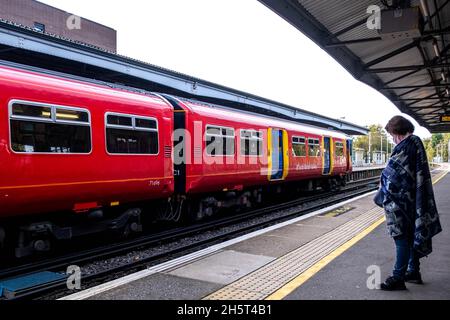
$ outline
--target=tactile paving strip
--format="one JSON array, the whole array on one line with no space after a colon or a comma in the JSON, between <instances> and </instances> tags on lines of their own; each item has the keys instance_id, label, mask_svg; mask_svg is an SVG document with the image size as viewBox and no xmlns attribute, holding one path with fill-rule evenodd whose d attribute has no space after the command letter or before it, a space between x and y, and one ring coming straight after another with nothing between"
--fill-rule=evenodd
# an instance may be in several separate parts
<instances>
[{"instance_id":1,"label":"tactile paving strip","mask_svg":"<svg viewBox=\"0 0 450 320\"><path fill-rule=\"evenodd\" d=\"M322 259L379 220L385 214L381 208L377 207L317 238L297 249L232 283L204 298L206 300L260 300L264 299L276 291L307 270Z\"/></svg>"}]
</instances>

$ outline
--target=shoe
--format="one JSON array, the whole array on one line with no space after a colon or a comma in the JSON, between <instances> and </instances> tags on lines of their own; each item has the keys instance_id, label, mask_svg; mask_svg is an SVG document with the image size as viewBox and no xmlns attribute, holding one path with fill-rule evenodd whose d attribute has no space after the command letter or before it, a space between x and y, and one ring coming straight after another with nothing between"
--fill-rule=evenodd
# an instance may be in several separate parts
<instances>
[{"instance_id":1,"label":"shoe","mask_svg":"<svg viewBox=\"0 0 450 320\"><path fill-rule=\"evenodd\" d=\"M395 291L406 290L405 282L404 281L394 277L389 277L385 282L381 284L380 289L386 291Z\"/></svg>"},{"instance_id":2,"label":"shoe","mask_svg":"<svg viewBox=\"0 0 450 320\"><path fill-rule=\"evenodd\" d=\"M420 272L407 272L405 276L405 281L409 283L419 284L423 284L423 283Z\"/></svg>"}]
</instances>

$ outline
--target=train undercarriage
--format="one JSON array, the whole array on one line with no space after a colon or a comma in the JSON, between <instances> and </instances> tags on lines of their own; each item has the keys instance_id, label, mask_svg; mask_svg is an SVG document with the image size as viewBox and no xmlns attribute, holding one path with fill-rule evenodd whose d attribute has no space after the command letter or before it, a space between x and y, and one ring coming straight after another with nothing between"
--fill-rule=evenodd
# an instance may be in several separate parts
<instances>
[{"instance_id":1,"label":"train undercarriage","mask_svg":"<svg viewBox=\"0 0 450 320\"><path fill-rule=\"evenodd\" d=\"M95 209L82 215L69 212L39 216L39 219L22 219L12 222L8 220L6 224L0 221L0 254L23 258L50 252L55 243L107 232L118 238L123 239L141 233L146 225L163 221L166 222L177 223L181 222L188 223L196 222L229 212L230 209L239 212L270 204L271 198L281 201L295 198L302 194L319 190L329 191L337 190L345 185L345 176L336 176L336 177L278 184L262 187L257 187L245 190L232 190L213 194L188 196L182 195L175 196L169 199L147 202L130 204L126 206L104 209Z\"/></svg>"}]
</instances>

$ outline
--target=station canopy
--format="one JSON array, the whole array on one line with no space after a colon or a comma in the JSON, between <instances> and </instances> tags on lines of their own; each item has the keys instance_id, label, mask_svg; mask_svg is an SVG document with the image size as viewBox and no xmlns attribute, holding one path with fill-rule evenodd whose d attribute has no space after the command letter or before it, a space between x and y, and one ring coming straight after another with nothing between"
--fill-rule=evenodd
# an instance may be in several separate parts
<instances>
[{"instance_id":1,"label":"station canopy","mask_svg":"<svg viewBox=\"0 0 450 320\"><path fill-rule=\"evenodd\" d=\"M72 77L84 81L90 81L101 82L109 86L146 93L151 91L179 96L194 99L224 107L288 120L343 132L349 135L363 135L368 133L368 128L341 120L314 113L292 106L244 92L153 65L98 48L88 44L44 32L40 32L25 26L19 25L10 21L2 20L0 11L0 65L23 68L34 71Z\"/></svg>"},{"instance_id":2,"label":"station canopy","mask_svg":"<svg viewBox=\"0 0 450 320\"><path fill-rule=\"evenodd\" d=\"M421 125L433 133L450 132L450 49L450 0L338 0L259 0L311 39L335 59L357 79L379 91L397 106L399 110L413 117ZM376 112L374 109L367 112Z\"/></svg>"}]
</instances>

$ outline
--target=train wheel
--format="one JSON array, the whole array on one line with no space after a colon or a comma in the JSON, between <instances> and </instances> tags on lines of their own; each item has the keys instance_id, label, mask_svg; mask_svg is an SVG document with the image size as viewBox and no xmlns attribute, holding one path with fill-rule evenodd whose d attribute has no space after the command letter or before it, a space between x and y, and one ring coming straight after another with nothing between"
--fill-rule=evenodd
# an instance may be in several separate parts
<instances>
[{"instance_id":1,"label":"train wheel","mask_svg":"<svg viewBox=\"0 0 450 320\"><path fill-rule=\"evenodd\" d=\"M131 221L124 226L119 234L119 238L122 239L126 239L141 232L142 232L143 229L141 224L139 223L141 222Z\"/></svg>"},{"instance_id":2,"label":"train wheel","mask_svg":"<svg viewBox=\"0 0 450 320\"><path fill-rule=\"evenodd\" d=\"M129 209L121 216L126 218L126 221L122 221L119 216L119 220L110 223L111 225L111 231L120 239L126 239L134 235L142 232L143 228L141 220L141 209L137 208L133 209Z\"/></svg>"},{"instance_id":3,"label":"train wheel","mask_svg":"<svg viewBox=\"0 0 450 320\"><path fill-rule=\"evenodd\" d=\"M51 243L50 238L46 235L32 236L28 233L22 230L19 234L17 245L15 250L15 254L16 258L23 258L37 254L42 253L48 253L51 249Z\"/></svg>"},{"instance_id":4,"label":"train wheel","mask_svg":"<svg viewBox=\"0 0 450 320\"><path fill-rule=\"evenodd\" d=\"M15 248L15 256L18 258L22 258L33 255L38 254L46 253L50 251L52 246L52 240L54 239L52 235L52 225L48 222L39 222L18 227L16 232L14 232L14 238L10 240L15 242L13 248Z\"/></svg>"}]
</instances>

